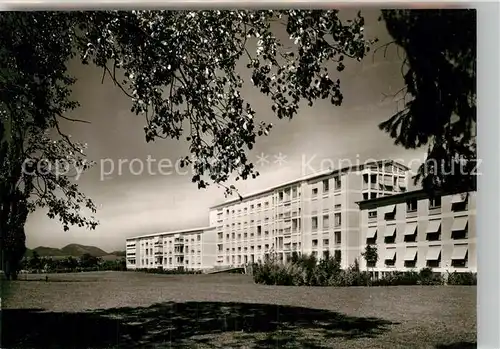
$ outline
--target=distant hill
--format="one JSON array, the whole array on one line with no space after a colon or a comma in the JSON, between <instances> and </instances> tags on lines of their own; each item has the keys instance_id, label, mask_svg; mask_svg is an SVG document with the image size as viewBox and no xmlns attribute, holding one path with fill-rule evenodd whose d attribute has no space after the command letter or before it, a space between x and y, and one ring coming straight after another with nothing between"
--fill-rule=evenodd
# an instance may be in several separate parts
<instances>
[{"instance_id":1,"label":"distant hill","mask_svg":"<svg viewBox=\"0 0 500 349\"><path fill-rule=\"evenodd\" d=\"M39 256L62 256L66 255L61 251L61 249L54 248L42 246L40 246L35 248L32 250L37 252Z\"/></svg>"},{"instance_id":2,"label":"distant hill","mask_svg":"<svg viewBox=\"0 0 500 349\"><path fill-rule=\"evenodd\" d=\"M119 256L121 257L125 257L126 255L126 251L115 251L111 252L111 255Z\"/></svg>"},{"instance_id":3,"label":"distant hill","mask_svg":"<svg viewBox=\"0 0 500 349\"><path fill-rule=\"evenodd\" d=\"M76 244L69 244L61 249L61 250L65 255L74 256L80 256L86 253L87 253L95 257L101 257L109 254L110 253L106 252L99 248L94 246L88 246Z\"/></svg>"},{"instance_id":4,"label":"distant hill","mask_svg":"<svg viewBox=\"0 0 500 349\"><path fill-rule=\"evenodd\" d=\"M25 256L32 257L33 251L37 252L39 256L50 257L59 257L66 256L79 257L86 253L87 253L95 257L100 257L109 256L106 258L121 257L125 256L125 251L117 251L109 253L97 247L93 246L89 246L77 244L70 244L60 249L49 247L41 246L31 249L26 250Z\"/></svg>"}]
</instances>

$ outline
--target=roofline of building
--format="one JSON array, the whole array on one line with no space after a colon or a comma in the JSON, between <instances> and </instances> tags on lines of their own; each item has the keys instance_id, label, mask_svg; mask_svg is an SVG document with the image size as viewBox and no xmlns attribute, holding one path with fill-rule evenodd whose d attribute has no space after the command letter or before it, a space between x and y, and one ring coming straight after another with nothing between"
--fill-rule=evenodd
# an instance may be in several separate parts
<instances>
[{"instance_id":1,"label":"roofline of building","mask_svg":"<svg viewBox=\"0 0 500 349\"><path fill-rule=\"evenodd\" d=\"M198 231L205 231L215 229L215 227L206 226L204 227L200 227L190 228L181 230L162 232L160 232L148 234L137 236L126 238L126 241L131 240L137 239L144 238L159 236L176 234L193 232Z\"/></svg>"},{"instance_id":2,"label":"roofline of building","mask_svg":"<svg viewBox=\"0 0 500 349\"><path fill-rule=\"evenodd\" d=\"M359 170L364 168L366 166L375 164L396 163L401 166L405 168L407 172L410 168L402 164L390 159L384 159L361 164L352 166L348 166L335 170L327 170L317 173L305 176L298 179L293 180L286 182L270 187L264 189L256 192L241 196L242 198L237 198L231 199L222 203L209 207L209 210L220 208L232 203L240 201L244 201L270 192L279 188L284 187L295 184L300 182L307 181L331 175L338 173L347 171L355 169Z\"/></svg>"},{"instance_id":3,"label":"roofline of building","mask_svg":"<svg viewBox=\"0 0 500 349\"><path fill-rule=\"evenodd\" d=\"M422 189L414 190L396 194L393 194L372 199L369 199L356 202L361 210L376 208L376 207L383 206L400 203L405 201L408 199L412 199L416 198L418 199L429 198L429 193ZM462 193L462 191L452 191L446 192L440 191L436 191L436 195L438 196L453 195Z\"/></svg>"}]
</instances>

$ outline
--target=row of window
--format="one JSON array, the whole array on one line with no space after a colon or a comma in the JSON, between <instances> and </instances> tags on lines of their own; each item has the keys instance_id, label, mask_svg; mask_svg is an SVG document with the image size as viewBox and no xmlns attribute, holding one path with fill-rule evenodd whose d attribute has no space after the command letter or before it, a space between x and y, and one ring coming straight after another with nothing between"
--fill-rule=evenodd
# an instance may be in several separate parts
<instances>
[{"instance_id":1,"label":"row of window","mask_svg":"<svg viewBox=\"0 0 500 349\"><path fill-rule=\"evenodd\" d=\"M283 243L283 238L278 238L278 249L283 249L283 247L288 248L295 250L301 248L301 243L297 242ZM234 251L248 251L246 250L254 251L256 246L257 251L262 251L262 245L251 245L247 247L245 246L233 247L231 250L228 246L226 249L226 252ZM341 232L339 231L334 233L334 244L338 245L342 243ZM324 248L325 247L330 245L330 239L326 238L322 240ZM312 247L317 248L319 239L311 239ZM217 248L218 252L222 252L224 248L224 244L217 244ZM265 250L268 250L270 246L269 244L265 244L264 247Z\"/></svg>"},{"instance_id":2,"label":"row of window","mask_svg":"<svg viewBox=\"0 0 500 349\"><path fill-rule=\"evenodd\" d=\"M468 246L464 243L459 245L455 245L450 261L450 266L459 268L468 266ZM425 266L432 268L438 268L442 267L441 252L441 246L430 246L425 257ZM418 258L418 252L417 248L407 248L403 257L404 266L410 268L414 268L417 266ZM397 257L396 249L388 249L383 259L384 267L393 267L396 265ZM377 267L373 261L367 264L368 267Z\"/></svg>"},{"instance_id":3,"label":"row of window","mask_svg":"<svg viewBox=\"0 0 500 349\"><path fill-rule=\"evenodd\" d=\"M261 256L255 256L254 254L246 255L241 255L240 254L236 255L226 256L226 264L234 263L232 264L239 263L237 264L248 263L253 263L256 259L261 261ZM318 251L314 251L310 254L318 258L322 258L326 259L330 257L330 250L323 250L321 256L318 256ZM290 255L285 255L282 253L278 253L277 256L279 261L288 261L293 257ZM334 258L340 262L342 257L341 250L334 250ZM265 254L264 259L270 258L268 254ZM220 259L219 262L223 262ZM218 258L223 257L222 255Z\"/></svg>"},{"instance_id":4,"label":"row of window","mask_svg":"<svg viewBox=\"0 0 500 349\"><path fill-rule=\"evenodd\" d=\"M291 187L278 192L277 201L279 203L285 202L296 199L300 198L300 193L297 187ZM255 208L259 209L262 208L262 203L258 203L256 204L250 204L250 207L245 207L242 209L226 209L226 215L232 214L232 215L236 214L247 213L249 208L252 212ZM330 190L329 180L327 179L322 181L322 192L327 194ZM341 190L341 182L340 177L334 177L334 190ZM314 197L318 195L319 189L317 188L312 188L312 196ZM264 208L269 208L270 201L264 201ZM222 217L223 212L219 211L217 214L217 218L220 220ZM273 206L275 202L274 195L272 199Z\"/></svg>"},{"instance_id":5,"label":"row of window","mask_svg":"<svg viewBox=\"0 0 500 349\"><path fill-rule=\"evenodd\" d=\"M329 193L330 189L329 179L326 179L322 181L322 193L324 194ZM334 186L334 190L341 190L341 178L339 177L335 177L333 178ZM311 192L312 196L313 197L317 196L319 191L319 188L312 188Z\"/></svg>"},{"instance_id":6,"label":"row of window","mask_svg":"<svg viewBox=\"0 0 500 349\"><path fill-rule=\"evenodd\" d=\"M173 240L164 240L164 242L160 241L153 242L145 241L141 241L140 246L162 246L163 244L182 243L189 243L189 238L176 238ZM191 242L197 242L201 241L201 235L197 235L196 238L191 238ZM126 247L129 247L128 243ZM132 246L135 246L135 242L134 245Z\"/></svg>"},{"instance_id":7,"label":"row of window","mask_svg":"<svg viewBox=\"0 0 500 349\"><path fill-rule=\"evenodd\" d=\"M171 257L167 258L169 259L165 258L163 260L160 258L155 262L154 260L150 260L146 259L141 260L141 265L151 265L155 264L159 265L186 264L186 265L190 264L188 259L185 259L181 257L177 257L175 260ZM197 261L197 262L192 261L191 265L197 263L195 264L201 265L201 261ZM136 260L129 260L129 264L136 264Z\"/></svg>"},{"instance_id":8,"label":"row of window","mask_svg":"<svg viewBox=\"0 0 500 349\"><path fill-rule=\"evenodd\" d=\"M326 214L322 216L322 225L323 229L328 229L330 225L330 215ZM341 215L341 213L334 213L334 227L340 227L342 222ZM318 218L317 216L313 216L312 218L311 216L311 226L312 230L317 230L318 228Z\"/></svg>"},{"instance_id":9,"label":"row of window","mask_svg":"<svg viewBox=\"0 0 500 349\"><path fill-rule=\"evenodd\" d=\"M450 237L454 240L468 239L468 221L467 217L457 217L451 229ZM426 232L426 241L441 241L442 236L441 229L441 220L430 220ZM407 224L404 233L404 242L416 242L418 234L418 226L416 222ZM387 226L384 235L384 243L388 244L395 243L396 239L396 225L391 226ZM377 227L369 227L367 231L366 240L367 244L375 244L377 240Z\"/></svg>"},{"instance_id":10,"label":"row of window","mask_svg":"<svg viewBox=\"0 0 500 349\"><path fill-rule=\"evenodd\" d=\"M467 195L457 194L452 199L452 203L451 209L453 212L466 211L468 208L468 199ZM418 198L414 198L406 201L406 212L409 213L417 212L418 206ZM441 208L441 197L437 196L438 197L428 199L430 204L428 206L429 210L433 210ZM391 210L390 208L386 211L384 215L384 219L389 220L395 219L396 209L397 205L393 205L395 209ZM377 210L368 211L368 219L377 218Z\"/></svg>"},{"instance_id":11,"label":"row of window","mask_svg":"<svg viewBox=\"0 0 500 349\"><path fill-rule=\"evenodd\" d=\"M272 217L264 217L263 219L264 223L269 222L270 218L272 218L275 220L285 220L292 219L292 221L296 217L301 215L301 208L297 208L299 209L295 211L286 212L282 213L278 213ZM254 218L249 220L250 221L246 220L242 222L232 222L230 226L230 224L226 224L226 228L237 226L246 225L262 224L262 219L258 219L256 223ZM334 204L334 211L341 210L342 206L341 204ZM322 211L326 212L329 210L326 208ZM222 221L218 221L219 224ZM314 215L314 209L313 212Z\"/></svg>"}]
</instances>

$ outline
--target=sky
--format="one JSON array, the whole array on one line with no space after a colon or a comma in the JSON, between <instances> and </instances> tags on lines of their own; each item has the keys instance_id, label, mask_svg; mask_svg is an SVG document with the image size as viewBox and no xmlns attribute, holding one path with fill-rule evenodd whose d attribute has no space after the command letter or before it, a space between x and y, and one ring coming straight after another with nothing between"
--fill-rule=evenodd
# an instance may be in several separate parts
<instances>
[{"instance_id":1,"label":"sky","mask_svg":"<svg viewBox=\"0 0 500 349\"><path fill-rule=\"evenodd\" d=\"M60 222L48 218L45 211L40 209L29 215L26 227L26 241L29 248L40 246L61 247L71 243L97 246L107 251L124 250L126 237L208 225L208 207L226 201L223 188L213 185L200 191L191 180L191 173L183 170L158 173L158 161L175 163L178 158L189 154L187 141L160 140L146 144L143 128L146 120L130 112L131 101L107 78L101 84L102 70L71 61L68 69L78 80L73 89L74 97L82 106L71 113L71 117L82 119L91 123L64 123L63 132L71 134L73 140L88 143L87 158L96 162L95 166L78 179L79 188L99 207L95 217L100 223L95 230L73 227L65 233ZM258 138L256 145L249 155L260 174L256 179L234 182L240 194L253 192L329 168L337 168L348 161L361 163L369 159L397 159L414 170L425 157L425 148L411 151L395 145L389 135L378 129L378 124L394 114L398 107L397 99L390 97L403 86L400 57L393 44L384 55L384 50L369 53L362 62L348 62L343 73L337 73L344 99L341 107L332 106L328 101L317 101L312 108L304 106L292 120L280 120L272 114L270 101L256 89L247 88L242 92L256 111L256 119L271 122L275 125L268 136ZM379 38L375 48L391 41L383 22L378 22L379 10L371 8L362 11L366 23L364 31L368 38ZM149 156L152 170L139 173L141 161L146 167ZM341 11L342 16L354 16L357 11L346 9Z\"/></svg>"}]
</instances>

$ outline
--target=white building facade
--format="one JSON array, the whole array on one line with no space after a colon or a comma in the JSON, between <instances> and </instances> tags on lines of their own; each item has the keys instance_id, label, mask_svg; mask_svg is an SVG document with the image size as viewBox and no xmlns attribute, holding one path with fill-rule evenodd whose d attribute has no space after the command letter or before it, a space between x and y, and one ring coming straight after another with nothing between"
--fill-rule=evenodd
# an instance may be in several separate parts
<instances>
[{"instance_id":1,"label":"white building facade","mask_svg":"<svg viewBox=\"0 0 500 349\"><path fill-rule=\"evenodd\" d=\"M236 199L210 208L210 225L216 229L216 266L239 266L246 263L262 261L273 252L279 260L286 261L291 257L293 252L300 254L312 254L320 258L327 256L336 256L344 267L350 266L360 254L360 234L359 209L356 202L361 200L400 193L406 191L408 167L390 160L384 160L362 165L347 167L339 170L326 172L287 183L244 197L243 200Z\"/></svg>"},{"instance_id":2,"label":"white building facade","mask_svg":"<svg viewBox=\"0 0 500 349\"><path fill-rule=\"evenodd\" d=\"M215 263L215 236L214 229L210 227L198 228L169 232L164 232L134 237L126 239L126 257L127 269L177 269L182 268L186 270L204 270L212 268Z\"/></svg>"},{"instance_id":3,"label":"white building facade","mask_svg":"<svg viewBox=\"0 0 500 349\"><path fill-rule=\"evenodd\" d=\"M431 199L423 190L416 190L407 193L368 200L360 202L361 240L360 250L364 250L367 244L376 246L379 258L377 264L368 266L363 258L360 259L360 267L375 271L376 275L396 270L401 271L430 267L436 272L462 272L466 271L477 272L476 223L476 192L447 194L437 195Z\"/></svg>"}]
</instances>

